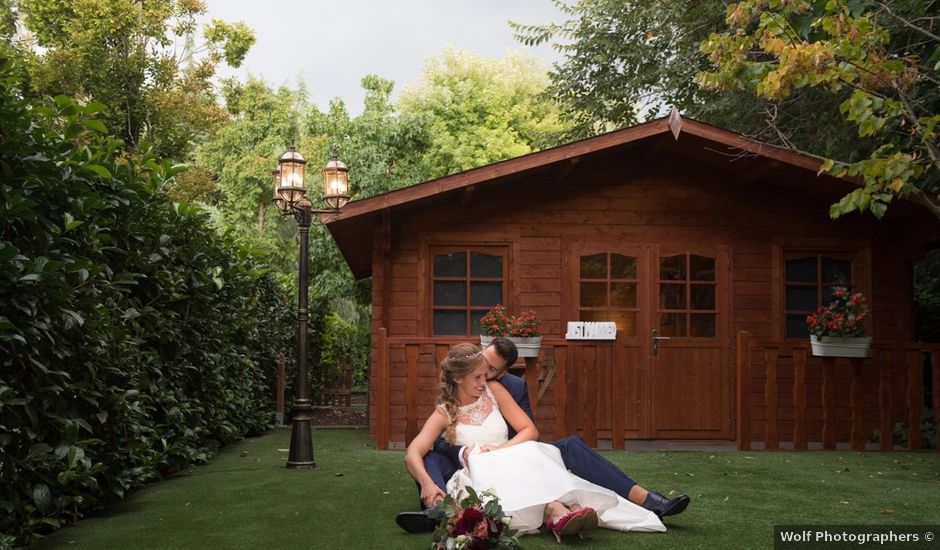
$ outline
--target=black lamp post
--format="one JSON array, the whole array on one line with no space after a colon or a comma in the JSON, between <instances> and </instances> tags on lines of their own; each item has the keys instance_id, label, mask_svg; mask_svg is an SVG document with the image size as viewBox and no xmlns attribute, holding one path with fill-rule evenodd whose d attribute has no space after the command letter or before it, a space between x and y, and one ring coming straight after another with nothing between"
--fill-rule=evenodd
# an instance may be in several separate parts
<instances>
[{"instance_id":1,"label":"black lamp post","mask_svg":"<svg viewBox=\"0 0 940 550\"><path fill-rule=\"evenodd\" d=\"M274 185L274 202L284 215L293 215L298 223L300 240L299 260L298 333L297 365L291 439L287 467L294 469L315 467L311 430L311 403L309 397L307 366L308 278L309 230L313 214L337 214L349 200L348 185L348 169L334 154L322 171L324 196L327 209L314 209L306 194L304 179L305 159L291 146L278 162L278 168L273 171Z\"/></svg>"}]
</instances>

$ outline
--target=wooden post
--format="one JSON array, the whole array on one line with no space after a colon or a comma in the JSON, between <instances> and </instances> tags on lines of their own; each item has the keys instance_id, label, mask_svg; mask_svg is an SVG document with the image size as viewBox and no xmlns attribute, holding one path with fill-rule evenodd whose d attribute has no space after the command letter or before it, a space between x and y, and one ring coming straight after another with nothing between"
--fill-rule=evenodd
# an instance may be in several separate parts
<instances>
[{"instance_id":1,"label":"wooden post","mask_svg":"<svg viewBox=\"0 0 940 550\"><path fill-rule=\"evenodd\" d=\"M883 360L879 360L879 398L880 420L880 450L885 451L891 451L893 448L893 438L891 386L891 351L885 351Z\"/></svg>"},{"instance_id":2,"label":"wooden post","mask_svg":"<svg viewBox=\"0 0 940 550\"><path fill-rule=\"evenodd\" d=\"M777 375L779 353L779 349L766 349L764 354L766 379L765 377L765 395L766 417L765 440L765 449L770 450L779 450L779 443L777 409L778 400Z\"/></svg>"},{"instance_id":3,"label":"wooden post","mask_svg":"<svg viewBox=\"0 0 940 550\"><path fill-rule=\"evenodd\" d=\"M864 417L863 390L863 379L862 375L863 367L863 359L859 358L852 358L850 361L853 372L853 376L851 386L851 413L852 417L851 446L853 450L860 451L864 450L865 444L863 423Z\"/></svg>"},{"instance_id":4,"label":"wooden post","mask_svg":"<svg viewBox=\"0 0 940 550\"><path fill-rule=\"evenodd\" d=\"M936 429L935 436L935 450L940 452L940 351L931 351L932 387L932 395L933 415Z\"/></svg>"},{"instance_id":5,"label":"wooden post","mask_svg":"<svg viewBox=\"0 0 940 550\"><path fill-rule=\"evenodd\" d=\"M583 428L582 438L587 445L592 448L597 448L596 414L597 410L597 364L598 346L594 345L586 347L593 350L593 359L583 362L584 371L580 378L581 383L580 400L582 415L581 419Z\"/></svg>"},{"instance_id":6,"label":"wooden post","mask_svg":"<svg viewBox=\"0 0 940 550\"><path fill-rule=\"evenodd\" d=\"M406 346L407 376L405 396L406 406L406 446L417 435L418 431L417 406L417 399L418 383L417 376L420 347L416 344L410 344Z\"/></svg>"},{"instance_id":7,"label":"wooden post","mask_svg":"<svg viewBox=\"0 0 940 550\"><path fill-rule=\"evenodd\" d=\"M376 448L382 450L388 449L389 435L389 379L389 354L387 334L387 328L378 328L377 335L377 383L377 394L376 412L378 419Z\"/></svg>"},{"instance_id":8,"label":"wooden post","mask_svg":"<svg viewBox=\"0 0 940 550\"><path fill-rule=\"evenodd\" d=\"M908 421L909 427L908 446L909 450L922 450L921 411L923 404L923 357L921 351L908 351L907 356L907 365L908 369L907 390Z\"/></svg>"},{"instance_id":9,"label":"wooden post","mask_svg":"<svg viewBox=\"0 0 940 550\"><path fill-rule=\"evenodd\" d=\"M823 449L832 450L836 449L835 418L835 398L834 377L835 357L823 357L822 410L823 418L822 439Z\"/></svg>"},{"instance_id":10,"label":"wooden post","mask_svg":"<svg viewBox=\"0 0 940 550\"><path fill-rule=\"evenodd\" d=\"M537 416L538 386L539 377L538 364L538 357L525 357L524 359L526 367L525 372L525 376L530 404L532 410L533 416Z\"/></svg>"},{"instance_id":11,"label":"wooden post","mask_svg":"<svg viewBox=\"0 0 940 550\"><path fill-rule=\"evenodd\" d=\"M626 364L623 333L619 330L614 343L612 373L611 408L611 417L612 428L611 443L613 449L622 450L624 446L624 416L626 412Z\"/></svg>"},{"instance_id":12,"label":"wooden post","mask_svg":"<svg viewBox=\"0 0 940 550\"><path fill-rule=\"evenodd\" d=\"M554 357L556 372L556 382L554 394L555 408L555 421L554 438L557 440L568 436L569 432L567 421L567 375L566 371L568 347L559 345L554 347Z\"/></svg>"},{"instance_id":13,"label":"wooden post","mask_svg":"<svg viewBox=\"0 0 940 550\"><path fill-rule=\"evenodd\" d=\"M793 354L794 366L793 399L795 412L794 427L794 449L799 450L806 450L808 446L806 426L806 395L805 376L806 354L805 349L796 349Z\"/></svg>"},{"instance_id":14,"label":"wooden post","mask_svg":"<svg viewBox=\"0 0 940 550\"><path fill-rule=\"evenodd\" d=\"M750 334L746 331L738 331L736 342L736 375L737 403L736 417L737 427L737 450L751 450L750 415L750 382L751 378L750 369Z\"/></svg>"}]
</instances>

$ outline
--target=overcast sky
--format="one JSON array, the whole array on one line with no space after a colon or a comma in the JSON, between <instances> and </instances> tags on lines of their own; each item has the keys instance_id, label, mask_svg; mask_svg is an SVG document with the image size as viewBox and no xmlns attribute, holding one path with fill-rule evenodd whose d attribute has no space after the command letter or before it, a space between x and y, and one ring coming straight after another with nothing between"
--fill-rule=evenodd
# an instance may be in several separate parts
<instances>
[{"instance_id":1,"label":"overcast sky","mask_svg":"<svg viewBox=\"0 0 940 550\"><path fill-rule=\"evenodd\" d=\"M548 0L207 0L208 18L245 22L254 32L256 40L240 69L222 69L220 76L236 76L243 80L249 75L260 76L271 85L294 84L301 78L306 82L310 100L324 109L332 97L341 97L352 114L361 112L364 93L360 86L361 77L371 73L395 81L394 98L406 83L416 79L428 57L441 53L446 45L498 58L505 49L528 50L545 61L547 67L561 57L548 44L529 49L513 38L508 20L528 24L561 23L565 16Z\"/></svg>"}]
</instances>

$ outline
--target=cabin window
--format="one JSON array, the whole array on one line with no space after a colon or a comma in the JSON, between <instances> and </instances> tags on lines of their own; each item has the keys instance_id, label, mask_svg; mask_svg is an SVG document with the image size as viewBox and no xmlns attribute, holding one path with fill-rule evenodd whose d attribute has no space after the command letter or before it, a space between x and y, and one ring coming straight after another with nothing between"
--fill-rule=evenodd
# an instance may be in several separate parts
<instances>
[{"instance_id":1,"label":"cabin window","mask_svg":"<svg viewBox=\"0 0 940 550\"><path fill-rule=\"evenodd\" d=\"M579 257L579 321L612 321L616 323L618 331L627 336L636 336L636 328L638 311L637 288L637 258L614 253L599 253Z\"/></svg>"},{"instance_id":2,"label":"cabin window","mask_svg":"<svg viewBox=\"0 0 940 550\"><path fill-rule=\"evenodd\" d=\"M828 304L833 300L835 289L839 287L854 289L853 274L853 263L849 254L793 252L784 255L784 282L785 290L784 305L786 338L797 338L804 339L810 337L805 318L819 306Z\"/></svg>"},{"instance_id":3,"label":"cabin window","mask_svg":"<svg viewBox=\"0 0 940 550\"><path fill-rule=\"evenodd\" d=\"M691 254L680 254L660 257L658 287L659 291L658 318L659 331L663 336L712 338L716 337L717 323L717 301L716 258Z\"/></svg>"},{"instance_id":4,"label":"cabin window","mask_svg":"<svg viewBox=\"0 0 940 550\"><path fill-rule=\"evenodd\" d=\"M434 335L448 335L471 336L480 334L479 321L493 305L504 303L506 258L505 249L490 247L484 249L470 248L438 250L432 250L433 261L432 272L432 329Z\"/></svg>"}]
</instances>

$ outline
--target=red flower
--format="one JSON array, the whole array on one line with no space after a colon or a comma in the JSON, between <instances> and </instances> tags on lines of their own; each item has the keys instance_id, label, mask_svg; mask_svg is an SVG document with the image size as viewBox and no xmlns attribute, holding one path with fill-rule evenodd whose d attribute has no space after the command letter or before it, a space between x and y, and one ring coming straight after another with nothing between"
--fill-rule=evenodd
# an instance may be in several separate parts
<instances>
[{"instance_id":1,"label":"red flower","mask_svg":"<svg viewBox=\"0 0 940 550\"><path fill-rule=\"evenodd\" d=\"M462 534L471 533L477 525L483 518L483 513L479 510L475 508L466 508L457 518L454 534L458 536Z\"/></svg>"},{"instance_id":2,"label":"red flower","mask_svg":"<svg viewBox=\"0 0 940 550\"><path fill-rule=\"evenodd\" d=\"M830 336L839 337L853 337L864 336L864 326L863 319L868 315L869 311L865 298L861 293L850 294L846 288L834 288L833 292L834 300L826 306L819 306L814 313L808 316L806 320L810 333L818 337Z\"/></svg>"}]
</instances>

